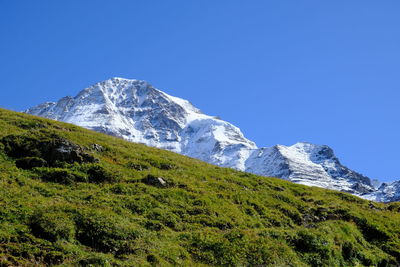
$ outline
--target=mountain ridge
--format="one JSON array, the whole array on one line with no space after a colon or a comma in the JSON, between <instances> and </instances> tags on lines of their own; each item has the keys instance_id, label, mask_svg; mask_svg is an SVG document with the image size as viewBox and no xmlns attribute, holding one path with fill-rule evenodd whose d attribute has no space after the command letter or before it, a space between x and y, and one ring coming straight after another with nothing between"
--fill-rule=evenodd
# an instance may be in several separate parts
<instances>
[{"instance_id":1,"label":"mountain ridge","mask_svg":"<svg viewBox=\"0 0 400 267\"><path fill-rule=\"evenodd\" d=\"M342 165L330 147L301 142L288 146L278 145L268 148L258 148L255 143L245 138L239 128L216 117L204 114L188 101L177 97L171 96L155 88L145 81L120 78L111 78L83 90L75 97L65 97L56 102L48 102L24 111L31 114L71 123L93 130L121 137L127 140L169 150L202 160L219 166L228 167L265 176L273 176L299 183L312 186L316 186L348 192L369 199L392 201L390 197L379 197L386 194L383 187L375 188L370 178L362 175Z\"/></svg>"}]
</instances>

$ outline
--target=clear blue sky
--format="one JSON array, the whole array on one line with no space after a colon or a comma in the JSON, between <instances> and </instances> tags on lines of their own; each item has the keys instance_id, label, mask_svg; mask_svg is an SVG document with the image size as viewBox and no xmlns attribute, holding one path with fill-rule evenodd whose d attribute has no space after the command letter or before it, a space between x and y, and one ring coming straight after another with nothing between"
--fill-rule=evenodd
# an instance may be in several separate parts
<instances>
[{"instance_id":1,"label":"clear blue sky","mask_svg":"<svg viewBox=\"0 0 400 267\"><path fill-rule=\"evenodd\" d=\"M98 0L20 1L2 0L0 4L0 107L16 110L22 110L45 101L56 100L67 95L74 95L87 86L114 76L147 80L158 88L172 95L188 99L207 114L216 115L240 127L246 136L262 147L277 144L291 145L298 141L330 145L345 165L370 177L388 181L400 178L400 0L377 1L373 0L332 1L310 0L254 0L250 1L238 0L156 0L104 1Z\"/></svg>"}]
</instances>

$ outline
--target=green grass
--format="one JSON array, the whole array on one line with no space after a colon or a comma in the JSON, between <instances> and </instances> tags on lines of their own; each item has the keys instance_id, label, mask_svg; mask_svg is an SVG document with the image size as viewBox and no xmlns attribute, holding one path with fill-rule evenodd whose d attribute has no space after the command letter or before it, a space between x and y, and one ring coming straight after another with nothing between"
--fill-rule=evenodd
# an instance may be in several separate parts
<instances>
[{"instance_id":1,"label":"green grass","mask_svg":"<svg viewBox=\"0 0 400 267\"><path fill-rule=\"evenodd\" d=\"M304 186L273 178L267 178L215 166L174 153L124 141L120 139L86 130L72 125L0 109L0 266L208 266L397 266L400 262L400 204L373 203L345 193ZM63 142L75 147L77 152L67 158L50 149ZM158 186L145 181L161 176L167 185Z\"/></svg>"}]
</instances>

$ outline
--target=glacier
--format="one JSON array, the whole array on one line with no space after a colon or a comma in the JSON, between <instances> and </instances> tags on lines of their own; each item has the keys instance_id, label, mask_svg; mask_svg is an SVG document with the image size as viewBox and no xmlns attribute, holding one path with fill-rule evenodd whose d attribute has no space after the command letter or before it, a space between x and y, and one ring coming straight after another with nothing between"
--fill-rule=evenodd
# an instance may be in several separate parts
<instances>
[{"instance_id":1,"label":"glacier","mask_svg":"<svg viewBox=\"0 0 400 267\"><path fill-rule=\"evenodd\" d=\"M341 164L330 147L302 142L289 146L278 145L271 147L258 148L255 143L245 138L243 134L239 128L214 116L206 115L188 101L168 94L155 88L146 81L116 77L96 84L83 90L74 97L65 97L56 102L46 102L23 112L30 114L70 123L96 131L123 138L123 139L175 152L220 166L227 167L264 176L277 177L301 184L320 187L347 192L370 200L386 202L397 201L400 195L400 183L383 184L376 189L376 183L369 178L349 169Z\"/></svg>"}]
</instances>

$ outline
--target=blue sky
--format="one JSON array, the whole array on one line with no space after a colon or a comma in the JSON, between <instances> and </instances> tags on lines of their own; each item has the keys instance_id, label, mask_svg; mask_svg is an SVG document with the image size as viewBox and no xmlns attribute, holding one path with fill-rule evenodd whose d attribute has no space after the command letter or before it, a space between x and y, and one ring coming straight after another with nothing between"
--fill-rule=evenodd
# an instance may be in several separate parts
<instances>
[{"instance_id":1,"label":"blue sky","mask_svg":"<svg viewBox=\"0 0 400 267\"><path fill-rule=\"evenodd\" d=\"M250 1L236 0L193 0L103 1L99 0L21 1L0 1L0 106L14 110L22 110L45 101L56 100L67 95L74 95L87 86L114 76L147 80L158 88L172 95L188 99L207 114L217 115L241 128L245 135L260 146L279 144L290 145L300 141L330 145L345 165L370 177L388 181L400 178L400 89L400 0L379 1L365 0L339 1L303 0Z\"/></svg>"}]
</instances>

